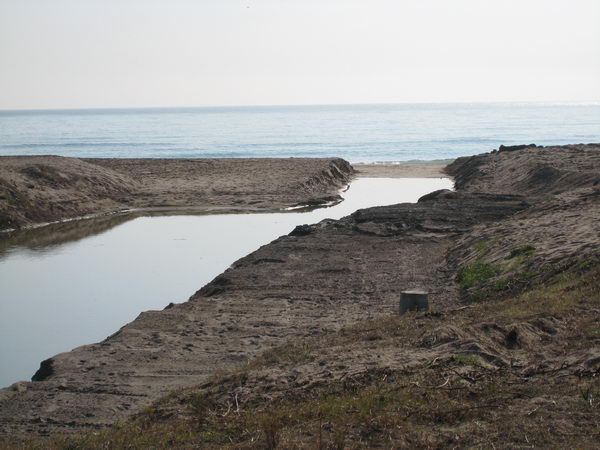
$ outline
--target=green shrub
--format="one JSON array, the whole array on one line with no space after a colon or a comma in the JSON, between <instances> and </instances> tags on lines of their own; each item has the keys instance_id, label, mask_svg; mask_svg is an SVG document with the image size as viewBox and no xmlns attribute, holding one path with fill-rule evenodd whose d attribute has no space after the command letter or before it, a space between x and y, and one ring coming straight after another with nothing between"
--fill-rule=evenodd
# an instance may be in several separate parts
<instances>
[{"instance_id":1,"label":"green shrub","mask_svg":"<svg viewBox=\"0 0 600 450\"><path fill-rule=\"evenodd\" d=\"M477 262L461 268L458 273L458 280L460 289L465 290L477 285L481 284L491 278L500 273L501 271L499 267L493 264L484 262Z\"/></svg>"},{"instance_id":2,"label":"green shrub","mask_svg":"<svg viewBox=\"0 0 600 450\"><path fill-rule=\"evenodd\" d=\"M452 356L451 362L457 365L464 365L479 366L482 364L481 363L478 357L474 355L464 354L457 354Z\"/></svg>"},{"instance_id":3,"label":"green shrub","mask_svg":"<svg viewBox=\"0 0 600 450\"><path fill-rule=\"evenodd\" d=\"M493 238L491 239L481 240L479 241L474 244L474 248L478 254L478 258L482 258L486 256L490 251L494 244L495 244L501 239L497 238Z\"/></svg>"}]
</instances>

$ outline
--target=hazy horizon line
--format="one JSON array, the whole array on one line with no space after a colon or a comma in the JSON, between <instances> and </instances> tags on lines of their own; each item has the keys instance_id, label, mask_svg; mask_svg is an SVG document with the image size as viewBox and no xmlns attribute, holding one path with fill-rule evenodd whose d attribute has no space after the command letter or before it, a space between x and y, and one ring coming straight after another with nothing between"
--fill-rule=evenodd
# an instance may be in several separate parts
<instances>
[{"instance_id":1,"label":"hazy horizon line","mask_svg":"<svg viewBox=\"0 0 600 450\"><path fill-rule=\"evenodd\" d=\"M520 105L575 106L600 106L600 100L596 101L516 101L451 101L429 102L398 102L382 103L378 102L372 103L321 103L299 104L260 104L242 105L230 104L226 105L170 106L135 106L95 107L69 107L47 108L0 108L0 112L50 112L73 111L102 111L125 110L144 110L195 109L258 108L299 107L321 107L344 106L378 106L423 105Z\"/></svg>"}]
</instances>

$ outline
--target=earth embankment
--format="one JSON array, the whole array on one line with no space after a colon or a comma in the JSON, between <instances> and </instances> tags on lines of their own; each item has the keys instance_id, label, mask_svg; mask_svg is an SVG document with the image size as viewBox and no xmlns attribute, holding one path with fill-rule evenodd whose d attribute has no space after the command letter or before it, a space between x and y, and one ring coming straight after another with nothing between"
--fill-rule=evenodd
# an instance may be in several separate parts
<instances>
[{"instance_id":1,"label":"earth embankment","mask_svg":"<svg viewBox=\"0 0 600 450\"><path fill-rule=\"evenodd\" d=\"M277 209L306 204L319 204L341 200L337 191L353 177L353 168L343 159L306 159L300 158L274 159L84 159L52 156L0 156L0 230L131 209L159 207L182 207L244 209Z\"/></svg>"},{"instance_id":2,"label":"earth embankment","mask_svg":"<svg viewBox=\"0 0 600 450\"><path fill-rule=\"evenodd\" d=\"M364 446L525 446L530 444L587 447L598 439L597 376L600 372L598 341L600 226L599 145L511 149L458 160L447 168L457 181L457 190L431 193L416 203L363 209L345 218L303 225L240 260L189 299L162 311L148 311L102 342L56 356L43 363L33 383L22 383L1 391L0 428L2 434L71 432L105 426L153 404L152 413L142 414L143 432L135 421L127 435L109 434L107 439L169 438L201 445L265 446L270 433L287 447L310 446L319 439L359 442ZM400 291L415 288L429 290L432 312L399 317L395 314Z\"/></svg>"}]
</instances>

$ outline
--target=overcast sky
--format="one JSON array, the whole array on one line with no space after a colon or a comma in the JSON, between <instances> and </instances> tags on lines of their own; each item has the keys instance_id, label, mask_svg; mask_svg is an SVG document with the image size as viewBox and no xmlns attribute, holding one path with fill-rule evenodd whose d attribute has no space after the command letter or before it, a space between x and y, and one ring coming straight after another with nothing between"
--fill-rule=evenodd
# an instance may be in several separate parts
<instances>
[{"instance_id":1,"label":"overcast sky","mask_svg":"<svg viewBox=\"0 0 600 450\"><path fill-rule=\"evenodd\" d=\"M437 102L536 101L600 102L600 0L181 0L0 0L0 109L43 108L309 104Z\"/></svg>"}]
</instances>

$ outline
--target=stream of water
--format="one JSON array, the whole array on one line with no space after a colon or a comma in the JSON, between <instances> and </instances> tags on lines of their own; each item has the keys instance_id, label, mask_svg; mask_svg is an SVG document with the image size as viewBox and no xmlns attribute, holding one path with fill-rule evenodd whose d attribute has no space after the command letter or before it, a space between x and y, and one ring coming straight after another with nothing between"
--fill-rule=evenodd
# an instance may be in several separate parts
<instances>
[{"instance_id":1,"label":"stream of water","mask_svg":"<svg viewBox=\"0 0 600 450\"><path fill-rule=\"evenodd\" d=\"M304 212L263 213L241 214L116 215L45 226L0 237L0 388L28 378L34 374L42 360L80 345L100 341L134 319L142 311L164 308L170 302L179 303L185 301L196 291L230 266L233 262L282 235L289 233L296 225L315 223L327 218L337 219L366 207L416 201L419 197L434 190L453 187L450 179L380 179L358 178L343 195L346 200L335 206Z\"/></svg>"}]
</instances>

